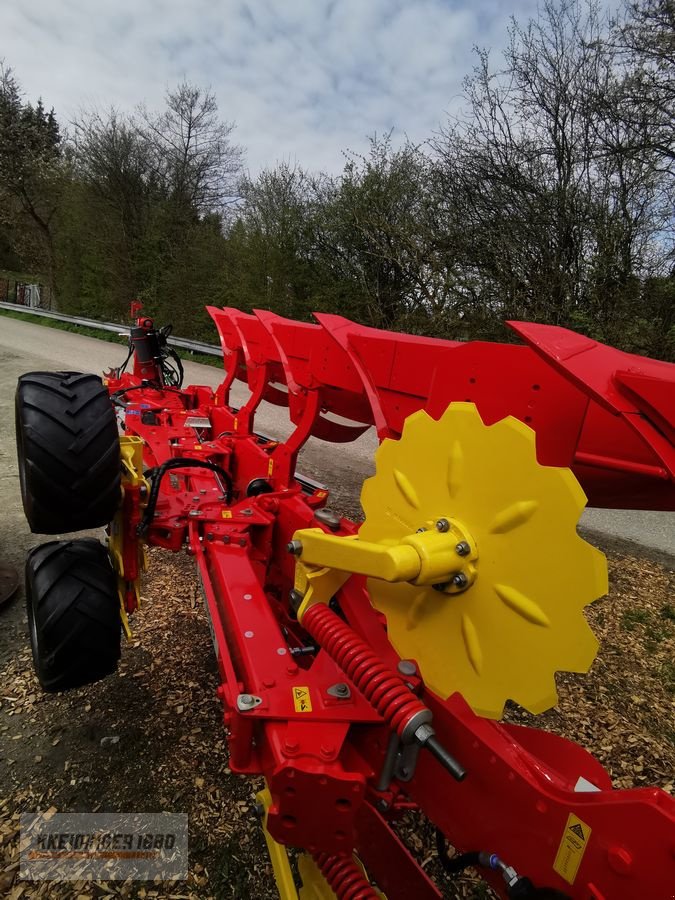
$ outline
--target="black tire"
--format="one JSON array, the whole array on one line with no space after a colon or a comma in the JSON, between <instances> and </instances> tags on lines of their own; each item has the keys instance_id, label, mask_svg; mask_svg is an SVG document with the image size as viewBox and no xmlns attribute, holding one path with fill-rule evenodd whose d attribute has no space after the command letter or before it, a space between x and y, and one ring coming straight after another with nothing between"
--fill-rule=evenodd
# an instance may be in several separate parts
<instances>
[{"instance_id":1,"label":"black tire","mask_svg":"<svg viewBox=\"0 0 675 900\"><path fill-rule=\"evenodd\" d=\"M94 539L48 542L32 550L26 561L26 593L29 634L35 669L43 689L52 692L70 689L100 680L116 671L120 653L121 623L116 577L106 548Z\"/></svg>"},{"instance_id":2,"label":"black tire","mask_svg":"<svg viewBox=\"0 0 675 900\"><path fill-rule=\"evenodd\" d=\"M100 378L94 375L64 372L33 372L20 377L16 393L16 438L21 491L24 510L33 533L54 534L78 531L107 524L112 519L121 499L119 438L114 410Z\"/></svg>"}]
</instances>

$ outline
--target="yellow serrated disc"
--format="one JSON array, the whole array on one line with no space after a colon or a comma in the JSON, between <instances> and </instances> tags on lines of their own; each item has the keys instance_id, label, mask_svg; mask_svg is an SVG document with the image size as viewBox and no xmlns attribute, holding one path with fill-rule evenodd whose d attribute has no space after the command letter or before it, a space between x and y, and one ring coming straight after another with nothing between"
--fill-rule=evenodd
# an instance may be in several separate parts
<instances>
[{"instance_id":1,"label":"yellow serrated disc","mask_svg":"<svg viewBox=\"0 0 675 900\"><path fill-rule=\"evenodd\" d=\"M587 498L569 469L541 466L536 459L534 431L512 416L486 427L473 403L454 403L437 422L422 410L407 418L400 441L385 440L376 453L376 474L364 483L361 500L366 517L358 535L361 539L390 545L442 518L458 523L471 538L477 550L475 581L462 593L448 594L428 586L368 580L372 604L386 615L390 640L401 657L416 659L428 687L443 698L459 690L477 714L498 719L508 698L537 714L557 704L555 671L586 672L594 659L598 644L584 617L582 608L608 591L605 556L577 535L576 527Z\"/></svg>"}]
</instances>

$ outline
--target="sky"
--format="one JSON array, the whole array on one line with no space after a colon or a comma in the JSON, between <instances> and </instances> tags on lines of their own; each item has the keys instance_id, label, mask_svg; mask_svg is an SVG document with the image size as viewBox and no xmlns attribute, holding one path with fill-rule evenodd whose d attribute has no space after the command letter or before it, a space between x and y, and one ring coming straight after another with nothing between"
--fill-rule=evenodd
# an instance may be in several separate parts
<instances>
[{"instance_id":1,"label":"sky","mask_svg":"<svg viewBox=\"0 0 675 900\"><path fill-rule=\"evenodd\" d=\"M181 0L0 0L0 56L13 70L29 101L42 96L46 108L54 107L62 127L87 108L132 110L142 101L151 109L161 109L164 93L183 79L215 91L222 118L236 124L234 140L244 148L247 168L253 174L282 160L313 170L339 172L344 162L343 150L365 151L368 136L394 130L394 139L425 140L462 107L462 80L474 65L473 46L488 47L497 59L506 42L509 16L524 21L536 13L536 0L514 0L508 5L495 0Z\"/></svg>"}]
</instances>

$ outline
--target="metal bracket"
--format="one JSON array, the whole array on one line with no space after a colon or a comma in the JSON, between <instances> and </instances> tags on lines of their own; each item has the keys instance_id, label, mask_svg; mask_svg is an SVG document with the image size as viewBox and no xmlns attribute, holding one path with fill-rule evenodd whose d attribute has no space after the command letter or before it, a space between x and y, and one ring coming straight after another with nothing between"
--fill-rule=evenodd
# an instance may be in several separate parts
<instances>
[{"instance_id":1,"label":"metal bracket","mask_svg":"<svg viewBox=\"0 0 675 900\"><path fill-rule=\"evenodd\" d=\"M349 699L351 696L351 691L349 687L346 683L336 683L336 684L329 686L326 691L327 694L338 699Z\"/></svg>"},{"instance_id":2,"label":"metal bracket","mask_svg":"<svg viewBox=\"0 0 675 900\"><path fill-rule=\"evenodd\" d=\"M187 416L185 422L185 427L197 429L209 429L212 427L209 418L198 416Z\"/></svg>"},{"instance_id":3,"label":"metal bracket","mask_svg":"<svg viewBox=\"0 0 675 900\"><path fill-rule=\"evenodd\" d=\"M401 745L397 754L394 775L400 782L408 782L414 777L417 761L421 747L418 742L415 741L405 745Z\"/></svg>"},{"instance_id":4,"label":"metal bracket","mask_svg":"<svg viewBox=\"0 0 675 900\"><path fill-rule=\"evenodd\" d=\"M244 712L249 711L260 705L262 702L262 698L257 696L245 693L242 693L237 696L236 706L239 711Z\"/></svg>"}]
</instances>

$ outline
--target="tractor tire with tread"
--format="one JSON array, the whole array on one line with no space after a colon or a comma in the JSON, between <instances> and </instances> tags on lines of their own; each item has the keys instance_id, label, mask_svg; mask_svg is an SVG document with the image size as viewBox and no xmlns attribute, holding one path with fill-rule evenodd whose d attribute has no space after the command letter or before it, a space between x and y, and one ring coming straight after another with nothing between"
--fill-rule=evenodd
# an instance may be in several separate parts
<instances>
[{"instance_id":1,"label":"tractor tire with tread","mask_svg":"<svg viewBox=\"0 0 675 900\"><path fill-rule=\"evenodd\" d=\"M26 563L26 597L30 640L35 669L43 689L52 692L74 688L100 680L116 670L120 655L121 623L116 577L106 548L95 539L46 542L29 552Z\"/></svg>"},{"instance_id":2,"label":"tractor tire with tread","mask_svg":"<svg viewBox=\"0 0 675 900\"><path fill-rule=\"evenodd\" d=\"M121 479L119 442L116 418L107 392L98 376L71 372L33 372L20 376L16 393L16 435L21 491L24 510L33 533L58 534L94 528L106 524L112 519L121 499Z\"/></svg>"}]
</instances>

